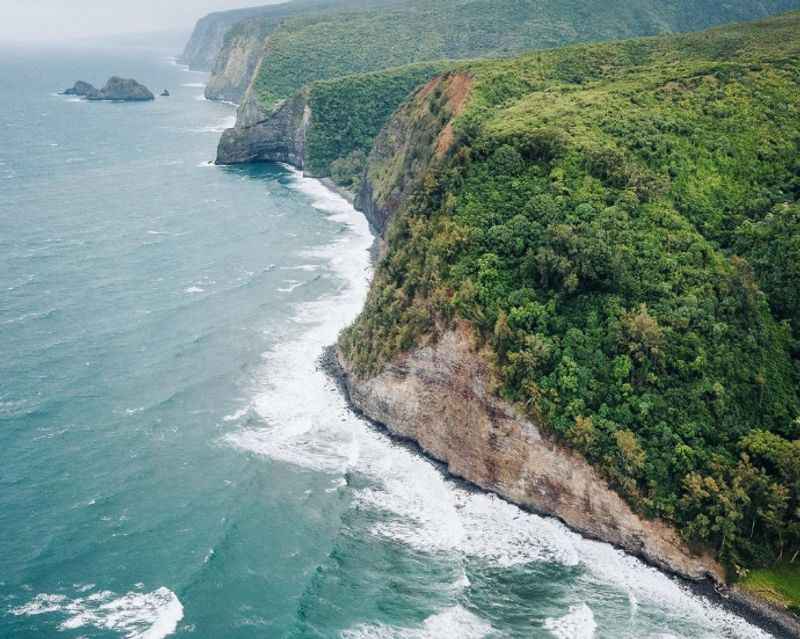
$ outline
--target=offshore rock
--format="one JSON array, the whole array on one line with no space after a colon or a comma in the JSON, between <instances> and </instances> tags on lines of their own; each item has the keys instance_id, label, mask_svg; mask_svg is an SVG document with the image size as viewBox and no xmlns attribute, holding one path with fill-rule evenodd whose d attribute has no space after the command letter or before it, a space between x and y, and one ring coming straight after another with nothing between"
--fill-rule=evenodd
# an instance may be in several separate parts
<instances>
[{"instance_id":1,"label":"offshore rock","mask_svg":"<svg viewBox=\"0 0 800 639\"><path fill-rule=\"evenodd\" d=\"M100 94L99 90L91 84L83 81L77 81L72 88L68 89L63 92L63 95L86 97L92 96Z\"/></svg>"},{"instance_id":2,"label":"offshore rock","mask_svg":"<svg viewBox=\"0 0 800 639\"><path fill-rule=\"evenodd\" d=\"M148 101L156 99L154 94L146 87L133 79L126 79L116 76L112 76L108 81L99 94L86 95L87 99L92 100L129 101Z\"/></svg>"}]
</instances>

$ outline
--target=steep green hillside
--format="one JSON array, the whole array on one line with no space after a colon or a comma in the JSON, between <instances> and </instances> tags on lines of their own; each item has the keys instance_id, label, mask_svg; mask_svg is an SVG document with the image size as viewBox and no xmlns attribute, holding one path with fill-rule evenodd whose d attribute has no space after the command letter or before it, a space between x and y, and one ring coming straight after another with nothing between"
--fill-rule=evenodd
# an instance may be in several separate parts
<instances>
[{"instance_id":1,"label":"steep green hillside","mask_svg":"<svg viewBox=\"0 0 800 639\"><path fill-rule=\"evenodd\" d=\"M415 95L378 138L367 175L372 198L389 198L417 183L389 226L387 256L380 262L365 310L341 340L343 350L364 376L375 372L400 351L429 340L457 317L472 323L491 355L498 392L585 456L638 511L674 522L690 542L713 550L729 567L759 566L800 552L800 353L798 323L800 233L800 13L694 34L537 52L513 59L465 64Z\"/></svg>"},{"instance_id":2,"label":"steep green hillside","mask_svg":"<svg viewBox=\"0 0 800 639\"><path fill-rule=\"evenodd\" d=\"M265 35L284 19L293 16L312 14L316 15L343 10L358 10L391 5L405 0L277 0L263 6L214 12L205 16L198 21L179 59L179 63L188 65L195 70L209 71L221 64L225 63L225 49L229 32L241 26L243 22L254 22L244 30L261 28L265 25L270 25ZM243 32L239 30L235 37L241 38ZM217 58L220 54L224 55L222 62Z\"/></svg>"},{"instance_id":3,"label":"steep green hillside","mask_svg":"<svg viewBox=\"0 0 800 639\"><path fill-rule=\"evenodd\" d=\"M708 0L529 0L406 0L392 7L315 15L311 12L284 20L268 41L267 52L254 82L254 87L263 104L269 108L277 101L288 97L310 82L355 73L363 73L426 60L508 55L530 49L553 47L573 42L590 41L684 30L694 30L730 21L756 18L800 7L798 0L734 0L724 3Z\"/></svg>"},{"instance_id":4,"label":"steep green hillside","mask_svg":"<svg viewBox=\"0 0 800 639\"><path fill-rule=\"evenodd\" d=\"M414 89L450 67L452 63L441 61L432 63L413 65L370 74L359 74L328 81L314 82L309 89L309 104L313 115L306 137L306 169L314 175L332 175L339 184L357 190L357 181L364 169L367 155L377 134L392 114Z\"/></svg>"}]
</instances>

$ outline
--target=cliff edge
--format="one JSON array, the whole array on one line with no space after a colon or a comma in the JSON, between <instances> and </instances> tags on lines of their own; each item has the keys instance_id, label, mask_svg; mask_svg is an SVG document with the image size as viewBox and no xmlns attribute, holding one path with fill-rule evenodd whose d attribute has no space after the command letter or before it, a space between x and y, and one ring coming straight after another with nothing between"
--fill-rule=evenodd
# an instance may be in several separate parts
<instances>
[{"instance_id":1,"label":"cliff edge","mask_svg":"<svg viewBox=\"0 0 800 639\"><path fill-rule=\"evenodd\" d=\"M356 408L394 434L417 442L428 455L446 464L450 473L535 512L556 517L585 536L610 543L664 570L692 580L711 578L717 582L724 582L723 568L709 555L693 553L672 527L658 520L646 520L635 514L621 497L609 488L605 479L579 455L556 443L540 426L515 414L513 407L495 397L488 384L489 375L485 361L475 350L475 339L469 324L461 322L452 330L446 331L436 343L404 353L391 361L379 375L360 378L340 349L338 355L351 401Z\"/></svg>"}]
</instances>

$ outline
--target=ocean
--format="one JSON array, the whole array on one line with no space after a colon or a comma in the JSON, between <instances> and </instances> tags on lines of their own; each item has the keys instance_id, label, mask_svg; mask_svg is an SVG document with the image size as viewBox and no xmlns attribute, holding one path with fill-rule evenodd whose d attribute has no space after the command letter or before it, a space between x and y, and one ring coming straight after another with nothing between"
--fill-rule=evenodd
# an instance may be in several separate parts
<instances>
[{"instance_id":1,"label":"ocean","mask_svg":"<svg viewBox=\"0 0 800 639\"><path fill-rule=\"evenodd\" d=\"M318 362L323 351L358 313L368 290L372 236L364 218L321 184L283 166L218 167L210 165L221 130L233 123L234 108L202 99L205 76L173 64L171 50L111 49L2 50L0 81L6 92L0 111L0 638L139 638L433 639L534 638L581 639L760 638L768 635L676 581L605 544L585 540L552 519L539 517L450 479L411 447L390 439L354 414ZM158 93L166 87L173 95L147 104L90 103L57 94L80 78L101 86L111 74L134 77Z\"/></svg>"}]
</instances>

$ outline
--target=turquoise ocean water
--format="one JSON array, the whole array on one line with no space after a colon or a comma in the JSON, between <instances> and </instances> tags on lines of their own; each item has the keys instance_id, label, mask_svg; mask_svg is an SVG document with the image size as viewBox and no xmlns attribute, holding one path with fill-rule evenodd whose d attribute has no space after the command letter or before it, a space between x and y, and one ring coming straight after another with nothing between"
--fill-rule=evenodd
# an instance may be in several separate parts
<instances>
[{"instance_id":1,"label":"turquoise ocean water","mask_svg":"<svg viewBox=\"0 0 800 639\"><path fill-rule=\"evenodd\" d=\"M1 51L0 86L7 88L0 109L0 638L280 638L409 639L546 638L575 639L766 637L765 633L687 591L682 585L606 545L584 540L554 521L541 518L448 480L430 463L408 448L392 442L350 413L335 386L318 368L317 358L358 311L367 291L371 235L363 217L318 183L280 166L209 167L220 132L232 123L233 107L202 100L204 76L174 65L167 50L95 50ZM79 78L100 84L112 73L136 78L158 93L168 87L173 96L147 104L89 103L55 94Z\"/></svg>"}]
</instances>

